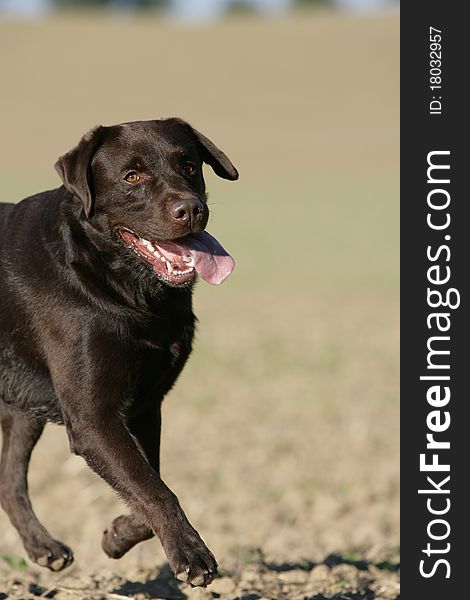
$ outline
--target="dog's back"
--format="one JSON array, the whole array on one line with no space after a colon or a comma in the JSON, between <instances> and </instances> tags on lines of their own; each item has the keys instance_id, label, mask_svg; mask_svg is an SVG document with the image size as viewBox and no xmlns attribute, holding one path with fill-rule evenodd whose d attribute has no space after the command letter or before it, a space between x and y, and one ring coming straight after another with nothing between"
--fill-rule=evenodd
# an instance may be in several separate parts
<instances>
[{"instance_id":1,"label":"dog's back","mask_svg":"<svg viewBox=\"0 0 470 600\"><path fill-rule=\"evenodd\" d=\"M11 210L14 205L10 203L6 204L0 202L0 246L1 248L4 238L5 240L5 235L6 227L8 216Z\"/></svg>"},{"instance_id":2,"label":"dog's back","mask_svg":"<svg viewBox=\"0 0 470 600\"><path fill-rule=\"evenodd\" d=\"M10 212L14 205L10 203L4 203L0 202L0 292L3 297L2 282L4 281L3 266L4 245L6 237L7 225Z\"/></svg>"}]
</instances>

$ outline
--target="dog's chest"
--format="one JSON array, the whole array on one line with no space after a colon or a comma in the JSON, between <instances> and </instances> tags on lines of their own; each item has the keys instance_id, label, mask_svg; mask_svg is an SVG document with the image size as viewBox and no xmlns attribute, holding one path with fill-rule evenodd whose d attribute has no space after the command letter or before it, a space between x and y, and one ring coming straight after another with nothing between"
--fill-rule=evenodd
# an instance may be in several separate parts
<instances>
[{"instance_id":1,"label":"dog's chest","mask_svg":"<svg viewBox=\"0 0 470 600\"><path fill-rule=\"evenodd\" d=\"M129 379L133 388L132 398L137 403L151 399L157 399L163 397L172 386L185 364L191 352L194 333L194 320L191 318L170 327L159 330L158 335L152 335L151 331L143 331L135 335L136 343L133 350L128 354L127 367Z\"/></svg>"}]
</instances>

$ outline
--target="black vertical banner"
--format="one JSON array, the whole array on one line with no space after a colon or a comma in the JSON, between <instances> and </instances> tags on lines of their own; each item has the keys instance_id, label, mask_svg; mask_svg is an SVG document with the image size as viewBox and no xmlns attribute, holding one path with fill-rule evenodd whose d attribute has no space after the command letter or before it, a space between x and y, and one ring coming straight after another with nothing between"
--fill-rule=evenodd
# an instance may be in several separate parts
<instances>
[{"instance_id":1,"label":"black vertical banner","mask_svg":"<svg viewBox=\"0 0 470 600\"><path fill-rule=\"evenodd\" d=\"M465 519L469 498L470 419L466 419L469 396L464 380L470 375L469 335L470 223L469 211L470 195L466 185L470 168L470 157L465 143L470 134L464 90L469 68L468 25L464 16L465 2L402 2L401 25L401 285L402 344L401 348L402 500L402 598L413 600L442 600L470 597L469 585L468 546L465 542L470 533L470 523Z\"/></svg>"}]
</instances>

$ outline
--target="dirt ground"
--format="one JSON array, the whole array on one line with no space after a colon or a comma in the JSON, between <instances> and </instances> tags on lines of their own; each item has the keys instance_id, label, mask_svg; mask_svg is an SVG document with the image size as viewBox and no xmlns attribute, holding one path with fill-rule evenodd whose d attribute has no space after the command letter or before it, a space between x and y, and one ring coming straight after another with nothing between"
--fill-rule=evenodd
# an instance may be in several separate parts
<instances>
[{"instance_id":1,"label":"dirt ground","mask_svg":"<svg viewBox=\"0 0 470 600\"><path fill-rule=\"evenodd\" d=\"M362 17L315 11L297 13L284 20L265 21L240 15L217 25L184 29L152 17L111 19L99 15L57 16L42 23L0 23L0 66L4 82L0 105L3 118L0 146L0 200L11 201L58 183L51 164L92 125L176 114L184 117L220 144L241 171L239 183L223 182L208 174L209 201L213 214L209 228L234 255L238 268L220 289L198 283L194 306L200 322L195 351L178 384L165 401L161 473L218 559L222 575L206 589L194 589L172 578L159 543L149 539L118 561L109 560L100 549L101 531L125 508L111 490L79 458L70 454L63 429L50 425L34 452L30 472L30 490L35 511L53 535L73 548L76 562L61 574L46 572L29 562L14 530L0 511L0 598L111 599L129 598L369 600L394 600L399 597L398 430L398 14Z\"/></svg>"}]
</instances>

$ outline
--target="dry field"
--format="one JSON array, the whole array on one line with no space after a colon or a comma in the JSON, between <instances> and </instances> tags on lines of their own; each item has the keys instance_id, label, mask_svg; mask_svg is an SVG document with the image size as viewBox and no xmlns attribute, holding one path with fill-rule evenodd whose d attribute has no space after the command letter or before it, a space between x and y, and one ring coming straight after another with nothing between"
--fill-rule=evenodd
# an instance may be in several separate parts
<instances>
[{"instance_id":1,"label":"dry field","mask_svg":"<svg viewBox=\"0 0 470 600\"><path fill-rule=\"evenodd\" d=\"M163 474L219 561L223 576L205 590L191 588L172 579L158 541L144 542L119 561L111 561L100 551L101 530L124 509L113 493L78 457L70 455L63 429L50 425L35 450L29 476L34 509L51 532L75 550L75 564L66 572L54 575L28 563L14 529L0 511L0 599L52 598L56 600L142 598L198 599L393 600L398 595L398 14L358 18L324 11L297 13L285 20L263 21L248 16L235 17L217 25L186 29L152 17L110 19L100 15L62 15L41 23L0 22L1 115L0 152L0 201L16 201L29 194L58 184L51 164L92 125L180 114L212 138L230 155L242 174L239 182L229 183L207 175L213 217L209 228L234 255L238 268L220 289L198 283L195 302L200 324L195 351L183 375L164 403Z\"/></svg>"}]
</instances>

